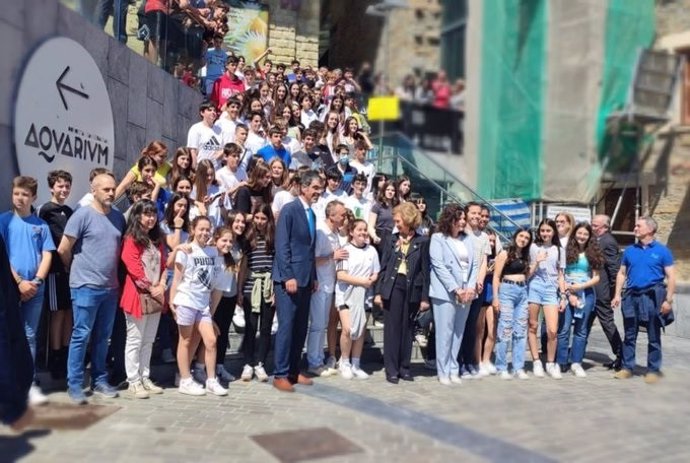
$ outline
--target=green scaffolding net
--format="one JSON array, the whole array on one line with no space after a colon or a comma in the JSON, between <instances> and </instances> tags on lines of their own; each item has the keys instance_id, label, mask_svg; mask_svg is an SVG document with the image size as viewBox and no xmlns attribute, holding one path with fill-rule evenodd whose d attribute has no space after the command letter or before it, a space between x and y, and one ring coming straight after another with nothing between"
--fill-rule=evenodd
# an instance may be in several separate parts
<instances>
[{"instance_id":1,"label":"green scaffolding net","mask_svg":"<svg viewBox=\"0 0 690 463\"><path fill-rule=\"evenodd\" d=\"M543 77L546 64L545 44L546 32L546 0L485 0L482 4L483 13L482 42L482 64L481 77L478 179L478 187L481 195L490 198L518 197L527 200L537 199L541 197L543 166L541 162L543 119L543 102L545 93Z\"/></svg>"}]
</instances>

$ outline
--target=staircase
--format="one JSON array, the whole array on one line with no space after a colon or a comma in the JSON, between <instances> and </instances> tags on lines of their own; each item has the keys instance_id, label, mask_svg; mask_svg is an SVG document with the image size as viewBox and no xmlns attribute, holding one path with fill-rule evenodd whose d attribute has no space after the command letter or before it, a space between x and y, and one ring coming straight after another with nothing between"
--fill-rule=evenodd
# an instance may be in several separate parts
<instances>
[{"instance_id":1,"label":"staircase","mask_svg":"<svg viewBox=\"0 0 690 463\"><path fill-rule=\"evenodd\" d=\"M399 132L388 132L380 136L372 137L373 155L369 160L377 165L377 171L387 174L391 178L395 178L401 175L405 175L409 177L413 186L413 190L421 195L427 202L429 213L432 217L437 217L443 205L452 202L466 203L470 201L474 201L485 204L490 208L492 219L491 226L498 234L503 242L509 242L512 237L501 231L507 228L519 227L519 225L471 188L461 178L461 172L454 172L434 159L431 154L422 149L405 135Z\"/></svg>"}]
</instances>

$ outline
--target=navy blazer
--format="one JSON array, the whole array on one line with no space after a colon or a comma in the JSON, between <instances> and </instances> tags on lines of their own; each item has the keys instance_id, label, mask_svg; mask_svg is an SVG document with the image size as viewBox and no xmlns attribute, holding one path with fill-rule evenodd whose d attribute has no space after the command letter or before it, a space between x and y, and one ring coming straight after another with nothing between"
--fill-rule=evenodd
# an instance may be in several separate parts
<instances>
[{"instance_id":1,"label":"navy blazer","mask_svg":"<svg viewBox=\"0 0 690 463\"><path fill-rule=\"evenodd\" d=\"M306 213L302 202L299 197L284 206L281 210L275 233L275 253L272 274L273 281L281 283L294 278L298 281L298 287L310 287L316 279L315 264L315 240L311 238Z\"/></svg>"}]
</instances>

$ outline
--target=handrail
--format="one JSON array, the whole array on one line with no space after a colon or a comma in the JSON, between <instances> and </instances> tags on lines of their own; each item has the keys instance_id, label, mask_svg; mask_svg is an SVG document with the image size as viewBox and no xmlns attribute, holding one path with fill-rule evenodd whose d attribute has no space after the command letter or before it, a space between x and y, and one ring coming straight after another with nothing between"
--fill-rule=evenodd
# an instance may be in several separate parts
<instances>
[{"instance_id":1,"label":"handrail","mask_svg":"<svg viewBox=\"0 0 690 463\"><path fill-rule=\"evenodd\" d=\"M405 134L398 131L389 131L372 137L372 145L379 146L373 140L384 139L387 137L394 136L398 137L407 143L413 149L421 153L426 160L430 162L449 176L451 180L460 184L465 189L471 193L473 197L485 204L493 211L504 220L516 227L521 229L521 226L508 216L471 188L460 179L451 173L437 161L427 154L425 150L420 147ZM429 181L430 181L441 190L450 196L461 202L457 196L439 185L431 179L412 163L399 154L396 154L397 158L402 160Z\"/></svg>"}]
</instances>

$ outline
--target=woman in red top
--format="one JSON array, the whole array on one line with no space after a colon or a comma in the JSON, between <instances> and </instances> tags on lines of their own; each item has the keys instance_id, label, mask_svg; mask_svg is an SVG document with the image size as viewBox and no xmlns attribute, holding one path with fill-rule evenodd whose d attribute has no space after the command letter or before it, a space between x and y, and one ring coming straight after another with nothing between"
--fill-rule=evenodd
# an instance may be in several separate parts
<instances>
[{"instance_id":1,"label":"woman in red top","mask_svg":"<svg viewBox=\"0 0 690 463\"><path fill-rule=\"evenodd\" d=\"M452 93L452 89L447 77L446 72L442 70L438 71L437 79L432 84L432 88L434 95L433 106L442 109L448 109L450 105L450 98Z\"/></svg>"},{"instance_id":2,"label":"woman in red top","mask_svg":"<svg viewBox=\"0 0 690 463\"><path fill-rule=\"evenodd\" d=\"M150 394L162 394L162 389L154 384L149 377L152 347L156 336L162 308L165 303L165 276L164 241L159 227L156 204L149 200L142 200L133 205L123 243L121 258L126 270L125 281L120 303L126 318L127 333L125 351L125 366L130 393L136 398L148 398ZM160 304L151 313L144 313L146 308L142 306L142 295L148 295Z\"/></svg>"}]
</instances>

